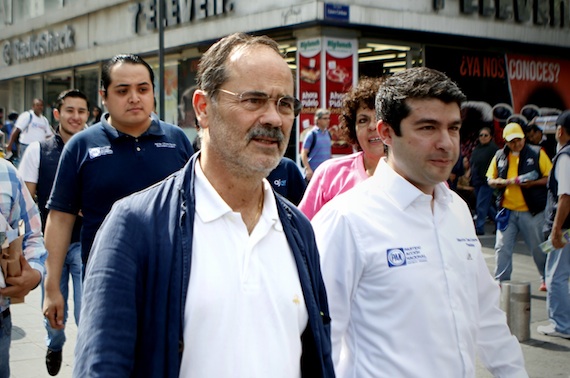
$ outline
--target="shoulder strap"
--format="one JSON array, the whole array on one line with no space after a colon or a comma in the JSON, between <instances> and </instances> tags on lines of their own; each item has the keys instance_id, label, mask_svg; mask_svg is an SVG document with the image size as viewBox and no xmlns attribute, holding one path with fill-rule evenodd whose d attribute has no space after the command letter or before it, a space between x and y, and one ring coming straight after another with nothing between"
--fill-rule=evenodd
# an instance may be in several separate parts
<instances>
[{"instance_id":1,"label":"shoulder strap","mask_svg":"<svg viewBox=\"0 0 570 378\"><path fill-rule=\"evenodd\" d=\"M22 132L26 131L30 124L32 120L33 116L32 117L32 113L31 111L27 111L29 114L29 119L27 125L22 130Z\"/></svg>"},{"instance_id":2,"label":"shoulder strap","mask_svg":"<svg viewBox=\"0 0 570 378\"><path fill-rule=\"evenodd\" d=\"M310 132L314 135L311 136L313 136L311 144L309 151L309 154L312 151L316 143L317 138L318 134L318 127L316 127Z\"/></svg>"}]
</instances>

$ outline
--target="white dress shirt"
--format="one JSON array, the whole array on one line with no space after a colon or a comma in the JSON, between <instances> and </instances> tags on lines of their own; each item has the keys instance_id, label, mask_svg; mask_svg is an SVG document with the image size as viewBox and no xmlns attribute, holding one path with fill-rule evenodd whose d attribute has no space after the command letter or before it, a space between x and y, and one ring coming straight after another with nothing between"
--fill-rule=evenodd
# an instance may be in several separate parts
<instances>
[{"instance_id":1,"label":"white dress shirt","mask_svg":"<svg viewBox=\"0 0 570 378\"><path fill-rule=\"evenodd\" d=\"M224 377L263 378L269 377L300 378L301 336L307 325L308 315L295 261L287 241L278 215L276 201L269 182L264 179L264 205L259 221L250 235L239 213L233 212L211 185L197 162L195 191L196 205L190 279L184 314L184 349L179 377L205 378Z\"/></svg>"},{"instance_id":2,"label":"white dress shirt","mask_svg":"<svg viewBox=\"0 0 570 378\"><path fill-rule=\"evenodd\" d=\"M338 377L370 378L417 377L475 377L476 354L496 377L527 377L520 345L507 327L504 312L499 309L499 287L493 280L484 260L468 207L460 197L442 184L436 186L432 212L432 197L423 193L390 168L383 157L373 177L326 204L313 220L328 297L332 322L333 359Z\"/></svg>"}]
</instances>

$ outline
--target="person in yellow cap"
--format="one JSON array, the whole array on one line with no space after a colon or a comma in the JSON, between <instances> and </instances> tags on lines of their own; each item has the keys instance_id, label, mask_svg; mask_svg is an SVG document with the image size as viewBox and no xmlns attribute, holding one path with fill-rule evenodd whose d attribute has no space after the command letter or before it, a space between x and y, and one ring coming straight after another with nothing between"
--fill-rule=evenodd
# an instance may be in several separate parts
<instances>
[{"instance_id":1,"label":"person in yellow cap","mask_svg":"<svg viewBox=\"0 0 570 378\"><path fill-rule=\"evenodd\" d=\"M514 122L506 125L503 131L503 137L506 143L504 148L497 151L490 164L486 175L490 186L498 189L497 203L498 207L495 252L496 263L495 272L495 279L499 281L510 280L512 271L512 255L517 236L520 232L532 255L541 277L540 291L546 291L544 279L546 256L540 249L539 245L544 239L542 231L547 195L546 185L552 164L546 153L540 147L525 143L525 135L521 126Z\"/></svg>"}]
</instances>

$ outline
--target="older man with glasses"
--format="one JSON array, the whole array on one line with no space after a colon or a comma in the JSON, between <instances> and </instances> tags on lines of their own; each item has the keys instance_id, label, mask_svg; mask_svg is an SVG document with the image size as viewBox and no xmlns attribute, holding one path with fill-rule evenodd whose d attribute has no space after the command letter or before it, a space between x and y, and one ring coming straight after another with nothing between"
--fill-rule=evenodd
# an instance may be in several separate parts
<instances>
[{"instance_id":1,"label":"older man with glasses","mask_svg":"<svg viewBox=\"0 0 570 378\"><path fill-rule=\"evenodd\" d=\"M267 37L254 37L239 33L220 40L204 54L198 67L198 88L193 97L193 104L203 135L202 148L184 168L159 184L117 203L98 233L86 273L83 308L78 332L74 376L223 377L333 377L328 306L314 234L308 219L289 202L276 195L265 177L277 166L284 154L301 103L294 97L294 79L275 42Z\"/></svg>"},{"instance_id":2,"label":"older man with glasses","mask_svg":"<svg viewBox=\"0 0 570 378\"><path fill-rule=\"evenodd\" d=\"M476 199L476 216L475 223L477 235L485 235L484 227L487 217L494 221L496 214L496 208L494 204L493 197L494 189L488 185L486 175L487 170L492 159L499 147L494 143L490 127L482 127L479 132L478 144L474 149L470 158L471 174L471 184L474 188Z\"/></svg>"}]
</instances>

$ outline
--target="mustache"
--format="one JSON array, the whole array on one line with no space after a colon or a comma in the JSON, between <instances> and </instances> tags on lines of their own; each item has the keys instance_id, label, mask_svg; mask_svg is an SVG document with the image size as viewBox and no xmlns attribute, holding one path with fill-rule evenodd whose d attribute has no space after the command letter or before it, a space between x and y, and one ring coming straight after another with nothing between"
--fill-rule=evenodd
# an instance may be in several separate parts
<instances>
[{"instance_id":1,"label":"mustache","mask_svg":"<svg viewBox=\"0 0 570 378\"><path fill-rule=\"evenodd\" d=\"M280 128L258 126L251 129L247 134L248 140L251 140L260 137L275 139L279 143L283 142L285 138L284 134Z\"/></svg>"}]
</instances>

